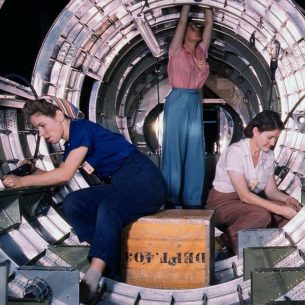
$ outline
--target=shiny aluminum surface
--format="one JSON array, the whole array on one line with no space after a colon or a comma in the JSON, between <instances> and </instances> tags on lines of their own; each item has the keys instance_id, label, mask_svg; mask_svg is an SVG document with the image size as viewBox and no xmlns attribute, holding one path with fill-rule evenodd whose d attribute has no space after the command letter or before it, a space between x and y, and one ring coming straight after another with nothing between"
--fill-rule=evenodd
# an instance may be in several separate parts
<instances>
[{"instance_id":1,"label":"shiny aluminum surface","mask_svg":"<svg viewBox=\"0 0 305 305\"><path fill-rule=\"evenodd\" d=\"M33 84L39 95L47 93L68 99L78 107L84 84L89 80L92 85L88 102L88 117L112 130L120 132L154 160L158 157L149 148L143 132L144 120L158 104L163 102L170 89L166 75L167 50L179 15L178 6L187 3L195 5L193 1L167 0L148 0L145 7L143 1L123 0L106 1L72 0L63 10L49 32L39 52L33 74ZM305 139L290 111L297 113L304 109L305 79L305 17L294 2L289 0L274 1L203 0L196 5L213 7L215 14L213 40L209 54L209 60L212 72L206 86L235 111L244 125L259 111L266 108L271 94L272 109L279 111L287 122L275 149L278 172L277 179L280 189L300 200L301 194L300 177L305 176ZM11 271L27 263L45 266L67 266L66 262L47 249L50 244L58 242L67 245L80 245L71 228L56 210L68 192L89 186L78 171L74 178L66 185L56 189L52 201L52 207L44 214L31 221L22 216L20 224L0 236L0 260L11 260ZM243 261L234 257L215 263L215 285L198 289L184 290L160 290L131 286L104 278L105 292L100 304L182 304L186 305L207 304L250 304L251 284L242 278ZM0 156L2 175L15 167L20 159L32 157L35 149L36 136L29 131L29 127L23 121L20 110L26 98L34 99L30 89L0 76ZM266 243L270 246L296 245L297 250L277 265L286 267L304 265L305 239L304 225L305 213L304 208L283 229L283 233ZM48 171L58 165L63 148L61 144L51 147L42 140L39 152L41 156L37 164ZM281 46L275 85L271 83L269 74L270 50L275 39L280 42ZM16 277L9 282L9 294L21 298L24 280L17 270ZM288 291L287 296L297 300L305 299L304 282ZM230 143L230 133L227 128L229 119L224 119L221 127L223 148ZM140 12L146 16L142 30L136 18ZM192 9L192 17L200 21L203 17L199 10ZM148 28L154 33L153 43L147 43L147 36L152 34ZM255 37L255 47L250 44L250 37ZM0 2L0 10L4 1Z\"/></svg>"}]
</instances>

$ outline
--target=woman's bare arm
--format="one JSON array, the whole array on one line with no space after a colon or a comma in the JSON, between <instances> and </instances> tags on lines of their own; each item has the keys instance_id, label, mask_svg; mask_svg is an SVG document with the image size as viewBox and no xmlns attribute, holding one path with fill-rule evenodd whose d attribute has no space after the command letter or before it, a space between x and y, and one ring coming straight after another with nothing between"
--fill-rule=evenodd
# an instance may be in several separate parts
<instances>
[{"instance_id":1,"label":"woman's bare arm","mask_svg":"<svg viewBox=\"0 0 305 305\"><path fill-rule=\"evenodd\" d=\"M209 8L206 8L204 11L205 17L205 21L204 30L202 36L203 41L206 48L207 51L209 47L210 46L212 34L213 24L213 10Z\"/></svg>"},{"instance_id":2,"label":"woman's bare arm","mask_svg":"<svg viewBox=\"0 0 305 305\"><path fill-rule=\"evenodd\" d=\"M299 211L301 207L299 202L294 198L280 191L277 186L276 183L274 176L273 174L269 179L267 185L265 189L265 193L267 197L271 200L279 201L284 203L293 208L297 211Z\"/></svg>"},{"instance_id":3,"label":"woman's bare arm","mask_svg":"<svg viewBox=\"0 0 305 305\"><path fill-rule=\"evenodd\" d=\"M20 187L39 186L47 186L61 184L68 182L73 176L83 161L89 148L85 147L79 147L79 148L72 150L63 164L59 167L55 169L48 171L39 171L33 175L23 176L25 177L20 177L12 175L4 176L2 180L5 187L14 188Z\"/></svg>"},{"instance_id":4,"label":"woman's bare arm","mask_svg":"<svg viewBox=\"0 0 305 305\"><path fill-rule=\"evenodd\" d=\"M173 54L182 46L186 29L187 25L190 8L190 5L183 5L182 9L181 10L179 22L178 22L174 36L171 42L170 49Z\"/></svg>"},{"instance_id":5,"label":"woman's bare arm","mask_svg":"<svg viewBox=\"0 0 305 305\"><path fill-rule=\"evenodd\" d=\"M269 200L264 199L252 192L248 189L247 182L243 174L233 171L228 171L229 176L232 184L241 201L245 203L250 204L256 205L262 207L275 214L281 215L286 218L289 219L293 218L296 214L296 210L288 206L283 206L275 203Z\"/></svg>"}]
</instances>

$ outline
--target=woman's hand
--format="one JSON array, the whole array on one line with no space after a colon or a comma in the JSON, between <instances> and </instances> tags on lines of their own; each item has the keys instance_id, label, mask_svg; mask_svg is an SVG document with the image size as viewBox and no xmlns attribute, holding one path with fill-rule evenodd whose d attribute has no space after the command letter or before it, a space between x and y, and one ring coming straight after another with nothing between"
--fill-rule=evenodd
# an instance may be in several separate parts
<instances>
[{"instance_id":1,"label":"woman's hand","mask_svg":"<svg viewBox=\"0 0 305 305\"><path fill-rule=\"evenodd\" d=\"M276 214L280 215L289 220L293 218L297 213L297 211L293 208L289 206L286 206L278 205L277 212Z\"/></svg>"},{"instance_id":2,"label":"woman's hand","mask_svg":"<svg viewBox=\"0 0 305 305\"><path fill-rule=\"evenodd\" d=\"M294 198L290 196L288 196L285 200L284 202L288 205L287 206L292 208L297 211L299 211L301 208L301 206L299 202Z\"/></svg>"},{"instance_id":3,"label":"woman's hand","mask_svg":"<svg viewBox=\"0 0 305 305\"><path fill-rule=\"evenodd\" d=\"M23 177L21 177L13 175L7 175L2 177L2 181L3 185L7 188L18 188L23 187L22 181L23 179Z\"/></svg>"}]
</instances>

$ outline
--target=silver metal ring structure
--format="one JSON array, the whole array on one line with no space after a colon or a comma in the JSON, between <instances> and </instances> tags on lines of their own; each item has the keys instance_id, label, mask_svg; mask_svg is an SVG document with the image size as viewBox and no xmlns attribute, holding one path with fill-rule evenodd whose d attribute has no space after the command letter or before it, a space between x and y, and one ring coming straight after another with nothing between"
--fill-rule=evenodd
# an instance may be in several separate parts
<instances>
[{"instance_id":1,"label":"silver metal ring structure","mask_svg":"<svg viewBox=\"0 0 305 305\"><path fill-rule=\"evenodd\" d=\"M277 181L279 188L301 201L301 186L300 179L305 173L305 137L297 116L303 117L305 86L305 25L304 12L291 0L242 1L234 0L203 0L199 1L159 0L138 1L134 0L72 0L64 9L50 29L40 50L32 76L32 84L39 95L50 94L67 99L86 111L88 118L99 123L105 127L120 132L154 160L158 160L158 154L150 149L143 131L144 120L158 104L163 102L170 89L167 79L166 67L168 46L179 17L179 6L188 3L192 5L192 17L202 23L204 16L199 7L212 7L214 11L213 39L209 55L211 73L205 86L226 103L240 116L243 125L256 113L268 107L268 101L272 108L280 112L287 127L282 133L275 150L278 169ZM250 304L251 287L249 280L243 281L243 261L235 257L215 263L216 285L188 290L166 290L137 287L104 278L105 292L101 304L207 304L211 305L228 304ZM45 213L39 214L34 220L23 216L18 219L10 219L9 215L3 215L10 221L20 224L0 236L0 260L11 261L10 274L18 267L33 261L42 266L70 266L47 247L51 244L80 245L71 228L53 206ZM4 172L15 167L17 161L34 155L36 136L24 122L21 109L25 99L34 97L28 88L8 79L0 77L0 89L6 93L1 96L0 131L2 166ZM283 229L284 233L267 245L276 246L294 245L298 248L289 258L278 264L284 266L301 266L305 263L298 250L305 251L305 231L304 227L305 211L304 207ZM61 144L51 147L41 141L39 165L47 170L57 165L57 157L63 149ZM52 200L56 203L62 201L65 194L89 185L78 172L68 184L56 190ZM21 297L25 279L18 274L8 284L8 293L16 297ZM272 58L272 47L275 41L280 42L280 52L274 82L270 77L270 62ZM305 291L302 287L289 292L293 299L305 299ZM83 95L87 98L86 105L82 104Z\"/></svg>"}]
</instances>

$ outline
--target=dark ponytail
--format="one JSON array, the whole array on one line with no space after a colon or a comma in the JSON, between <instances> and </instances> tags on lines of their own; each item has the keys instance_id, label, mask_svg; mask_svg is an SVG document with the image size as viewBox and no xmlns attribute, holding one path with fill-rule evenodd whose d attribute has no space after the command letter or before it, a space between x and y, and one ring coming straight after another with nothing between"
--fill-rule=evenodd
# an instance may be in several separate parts
<instances>
[{"instance_id":1,"label":"dark ponytail","mask_svg":"<svg viewBox=\"0 0 305 305\"><path fill-rule=\"evenodd\" d=\"M244 134L246 138L252 138L253 136L253 128L257 128L260 132L277 130L283 130L285 127L283 122L282 122L278 113L271 110L264 110L256 115L248 124L244 130Z\"/></svg>"}]
</instances>

